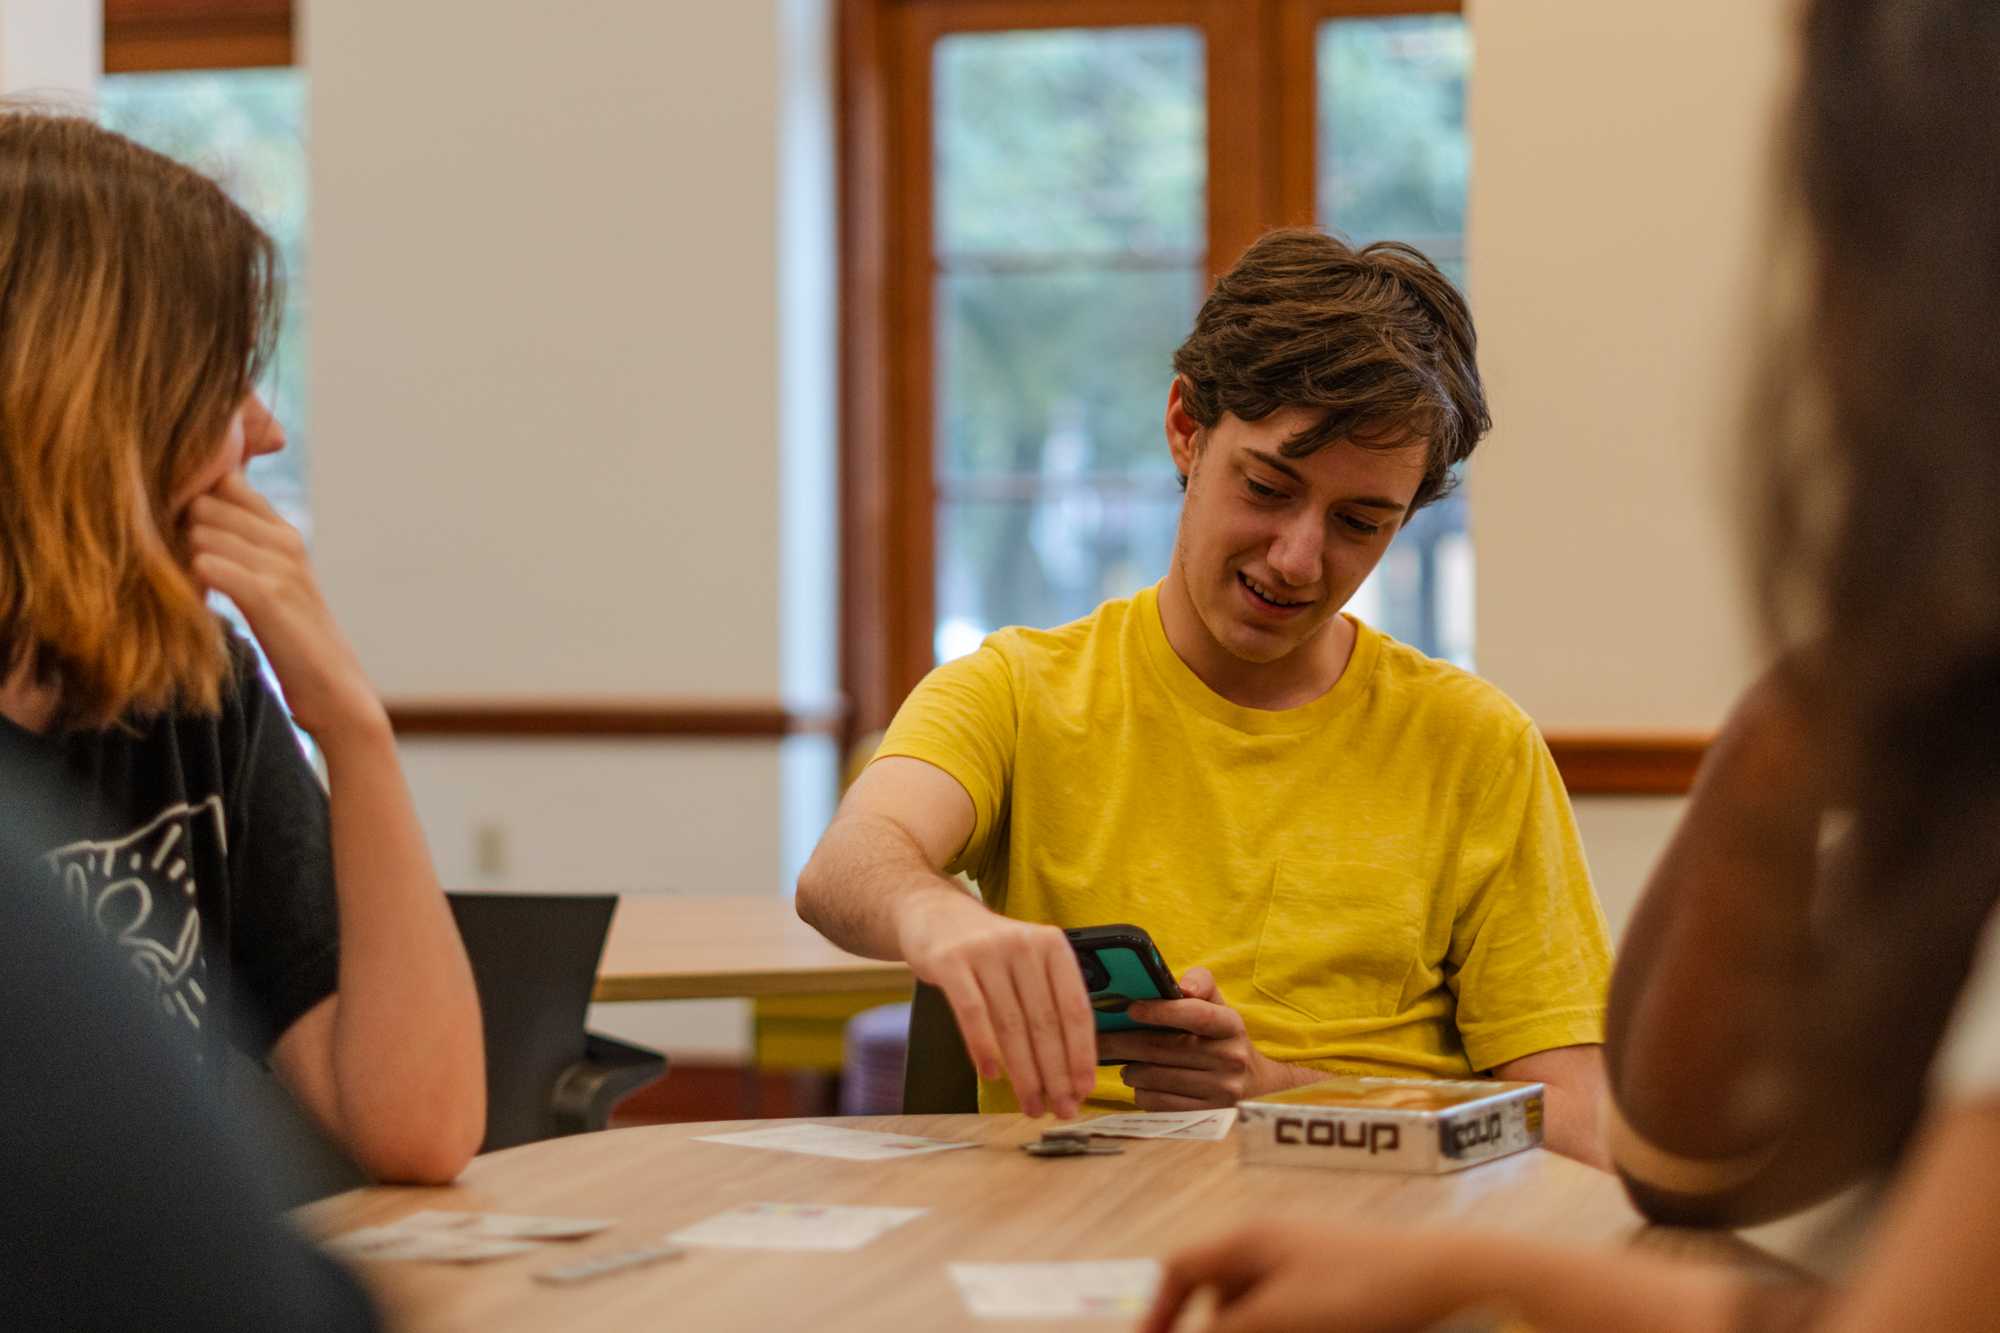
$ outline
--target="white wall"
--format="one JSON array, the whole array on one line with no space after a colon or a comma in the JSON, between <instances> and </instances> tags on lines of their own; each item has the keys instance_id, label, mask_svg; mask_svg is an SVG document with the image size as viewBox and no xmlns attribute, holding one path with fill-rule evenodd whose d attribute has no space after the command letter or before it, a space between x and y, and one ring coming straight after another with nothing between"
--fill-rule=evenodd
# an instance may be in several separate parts
<instances>
[{"instance_id":1,"label":"white wall","mask_svg":"<svg viewBox=\"0 0 2000 1333\"><path fill-rule=\"evenodd\" d=\"M382 693L393 699L488 697L821 703L833 687L831 520L833 347L830 50L826 0L777 0L705 6L602 0L580 10L525 0L345 0L305 6L303 46L311 77L313 497L317 562L329 595ZM803 849L783 828L824 815L835 774L827 742L762 740L715 743L406 743L404 754L440 867L451 885L613 891L780 893ZM675 1046L740 1047L740 1007L676 1024L620 1006L620 1030Z\"/></svg>"},{"instance_id":2,"label":"white wall","mask_svg":"<svg viewBox=\"0 0 2000 1333\"><path fill-rule=\"evenodd\" d=\"M1752 667L1720 459L1735 443L1745 304L1758 256L1773 99L1784 69L1779 0L1692 0L1672 6L1608 5L1592 0L1490 0L1474 8L1475 72L1469 108L1474 147L1468 262L1496 428L1474 464L1480 664L1549 729L1711 728Z\"/></svg>"},{"instance_id":3,"label":"white wall","mask_svg":"<svg viewBox=\"0 0 2000 1333\"><path fill-rule=\"evenodd\" d=\"M1479 666L1551 731L1710 731L1756 668L1732 533L1728 457L1736 443L1746 307L1758 258L1775 101L1786 80L1789 45L1782 0L1688 0L1672 5L1607 4L1600 0L1473 0L1474 71L1469 110L1473 148L1468 245L1470 280L1495 428L1472 465ZM1580 798L1579 818L1608 912L1618 925L1679 811L1679 800Z\"/></svg>"},{"instance_id":4,"label":"white wall","mask_svg":"<svg viewBox=\"0 0 2000 1333\"><path fill-rule=\"evenodd\" d=\"M33 94L85 106L94 100L96 83L102 68L102 6L71 0L0 0L0 94Z\"/></svg>"},{"instance_id":5,"label":"white wall","mask_svg":"<svg viewBox=\"0 0 2000 1333\"><path fill-rule=\"evenodd\" d=\"M577 10L518 0L345 0L307 7L306 49L311 75L315 427L313 490L322 573L381 690L393 697L557 694L776 697L779 684L778 563L777 49L772 3L704 6L697 51L683 6L610 0Z\"/></svg>"}]
</instances>

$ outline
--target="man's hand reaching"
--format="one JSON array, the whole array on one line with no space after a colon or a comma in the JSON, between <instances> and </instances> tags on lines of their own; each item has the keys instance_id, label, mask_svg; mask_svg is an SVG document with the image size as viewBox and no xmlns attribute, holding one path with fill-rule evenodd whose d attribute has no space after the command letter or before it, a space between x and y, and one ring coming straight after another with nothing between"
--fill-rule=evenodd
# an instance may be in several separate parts
<instances>
[{"instance_id":1,"label":"man's hand reaching","mask_svg":"<svg viewBox=\"0 0 2000 1333\"><path fill-rule=\"evenodd\" d=\"M949 1000L972 1061L983 1078L1009 1077L1022 1110L1032 1117L1050 1110L1063 1119L1075 1117L1096 1082L1097 1040L1093 1015L1075 954L1060 928L1009 920L961 894L939 894L911 904L900 925L902 954L919 978L939 988Z\"/></svg>"}]
</instances>

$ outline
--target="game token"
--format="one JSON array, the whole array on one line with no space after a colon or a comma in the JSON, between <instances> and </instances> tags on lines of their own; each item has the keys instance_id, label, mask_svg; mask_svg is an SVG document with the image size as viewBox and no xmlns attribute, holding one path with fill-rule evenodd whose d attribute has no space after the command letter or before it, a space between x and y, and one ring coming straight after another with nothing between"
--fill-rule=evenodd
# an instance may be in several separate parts
<instances>
[{"instance_id":1,"label":"game token","mask_svg":"<svg viewBox=\"0 0 2000 1333\"><path fill-rule=\"evenodd\" d=\"M539 1281L559 1285L575 1284L667 1259L680 1257L686 1251L677 1244L661 1243L630 1250L597 1255L536 1272L533 1276Z\"/></svg>"},{"instance_id":2,"label":"game token","mask_svg":"<svg viewBox=\"0 0 2000 1333\"><path fill-rule=\"evenodd\" d=\"M1021 1145L1023 1151L1031 1155L1051 1157L1065 1157L1091 1155L1117 1155L1123 1152L1122 1148L1106 1143L1097 1142L1088 1131L1080 1129L1057 1129L1047 1131L1035 1142Z\"/></svg>"}]
</instances>

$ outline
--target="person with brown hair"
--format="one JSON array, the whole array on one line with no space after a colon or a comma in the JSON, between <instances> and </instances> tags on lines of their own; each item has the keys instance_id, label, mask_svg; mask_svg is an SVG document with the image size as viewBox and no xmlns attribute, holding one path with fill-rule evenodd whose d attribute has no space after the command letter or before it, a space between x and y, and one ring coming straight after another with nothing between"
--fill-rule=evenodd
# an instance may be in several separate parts
<instances>
[{"instance_id":1,"label":"person with brown hair","mask_svg":"<svg viewBox=\"0 0 2000 1333\"><path fill-rule=\"evenodd\" d=\"M2000 10L1982 0L1812 0L1801 9L1803 60L1785 137L1786 257L1772 272L1803 280L1804 296L1782 289L1746 429L1754 580L1777 663L1740 701L1704 764L1685 819L1651 880L1620 951L1609 1032L1610 1153L1637 1206L1658 1222L1734 1226L1780 1217L1841 1192L1871 1226L1834 1228L1867 1239L1849 1265L1822 1239L1818 1266L1847 1271L1831 1284L1756 1284L1642 1255L1591 1253L1478 1236L1376 1237L1270 1224L1176 1258L1147 1329L1165 1333L1196 1288L1219 1293L1215 1332L1428 1328L1464 1309L1511 1311L1543 1330L1919 1329L1933 1333L1993 1329L2000 1300L2000 716L2000 366L1988 330L2000 301L2000 125L1989 109L2000 80Z\"/></svg>"},{"instance_id":2,"label":"person with brown hair","mask_svg":"<svg viewBox=\"0 0 2000 1333\"><path fill-rule=\"evenodd\" d=\"M80 790L49 813L46 886L78 924L114 940L163 1032L184 1036L190 1057L221 1076L225 1042L268 1064L363 1169L383 1179L442 1182L457 1175L484 1135L484 1074L479 1012L469 967L425 848L383 709L318 591L302 539L244 479L245 463L284 446L284 435L254 391L282 310L274 244L211 180L83 119L11 103L0 107L0 746L14 803ZM267 686L251 649L207 606L209 592L228 595L262 644L284 698ZM293 732L286 710L319 744L329 780L323 788Z\"/></svg>"},{"instance_id":3,"label":"person with brown hair","mask_svg":"<svg viewBox=\"0 0 2000 1333\"><path fill-rule=\"evenodd\" d=\"M1594 1161L1608 947L1561 781L1533 723L1491 685L1397 643L1341 611L1412 514L1443 494L1489 424L1465 303L1419 252L1388 241L1356 249L1320 231L1290 228L1265 235L1218 281L1176 357L1163 417L1168 450L1186 489L1172 562L1162 582L1057 630L1002 629L972 655L938 667L903 704L873 762L854 784L799 881L799 913L846 949L907 961L947 996L981 1077L981 1107L1074 1115L1086 1098L1161 1110L1219 1106L1340 1071L1454 1078L1485 1072L1549 1084L1549 1142ZM1175 968L1185 998L1132 1005L1132 1018L1174 1031L1097 1034L1077 963L1059 927L1142 925ZM946 877L960 870L978 881L984 906Z\"/></svg>"}]
</instances>

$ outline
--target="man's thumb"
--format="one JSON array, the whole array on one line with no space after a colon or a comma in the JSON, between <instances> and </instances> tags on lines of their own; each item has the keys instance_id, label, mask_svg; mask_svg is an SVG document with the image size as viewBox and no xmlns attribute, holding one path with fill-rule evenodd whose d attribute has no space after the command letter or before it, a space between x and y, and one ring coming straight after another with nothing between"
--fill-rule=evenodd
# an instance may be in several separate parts
<instances>
[{"instance_id":1,"label":"man's thumb","mask_svg":"<svg viewBox=\"0 0 2000 1333\"><path fill-rule=\"evenodd\" d=\"M1220 998L1219 991L1212 975L1207 969L1200 967L1192 967L1183 973L1179 981L1180 988L1185 996L1219 1003Z\"/></svg>"}]
</instances>

